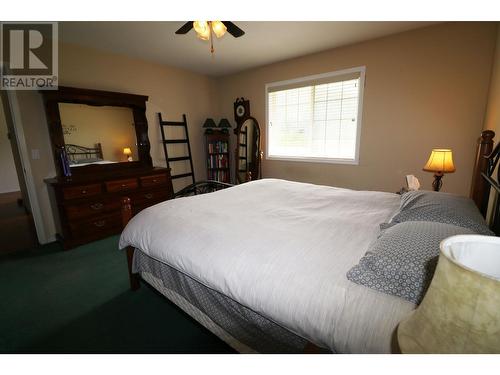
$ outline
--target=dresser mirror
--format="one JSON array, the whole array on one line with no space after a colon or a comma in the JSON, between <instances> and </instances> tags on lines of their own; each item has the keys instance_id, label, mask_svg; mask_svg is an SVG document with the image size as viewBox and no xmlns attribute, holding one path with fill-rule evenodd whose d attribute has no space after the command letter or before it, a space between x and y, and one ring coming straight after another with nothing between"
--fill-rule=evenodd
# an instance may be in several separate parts
<instances>
[{"instance_id":1,"label":"dresser mirror","mask_svg":"<svg viewBox=\"0 0 500 375\"><path fill-rule=\"evenodd\" d=\"M236 156L236 175L237 183L241 183L260 178L260 130L259 125L256 119L252 117L248 117L242 124L235 129L237 139Z\"/></svg>"},{"instance_id":2,"label":"dresser mirror","mask_svg":"<svg viewBox=\"0 0 500 375\"><path fill-rule=\"evenodd\" d=\"M70 167L80 167L92 164L108 164L138 160L138 155L136 143L135 125L131 108L125 107L101 106L91 106L86 104L64 103L58 104L66 152L68 156Z\"/></svg>"},{"instance_id":3,"label":"dresser mirror","mask_svg":"<svg viewBox=\"0 0 500 375\"><path fill-rule=\"evenodd\" d=\"M141 167L151 167L150 146L147 130L147 122L145 113L147 97L138 95L67 87L59 87L58 91L42 91L51 139L55 164L58 176L67 176L90 175L102 172ZM71 173L65 171L64 163L61 158L67 158Z\"/></svg>"}]
</instances>

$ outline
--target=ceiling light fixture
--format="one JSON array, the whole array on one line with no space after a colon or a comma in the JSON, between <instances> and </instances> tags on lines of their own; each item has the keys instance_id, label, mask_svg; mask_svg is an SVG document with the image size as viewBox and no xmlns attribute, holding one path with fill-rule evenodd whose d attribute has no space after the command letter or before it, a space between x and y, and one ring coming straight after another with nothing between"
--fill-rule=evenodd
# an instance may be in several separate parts
<instances>
[{"instance_id":1,"label":"ceiling light fixture","mask_svg":"<svg viewBox=\"0 0 500 375\"><path fill-rule=\"evenodd\" d=\"M216 38L220 38L224 36L226 32L232 35L233 37L238 38L244 35L246 33L231 21L188 21L174 33L177 34L185 34L194 28L198 38L206 41L210 40L211 53L214 53L212 32Z\"/></svg>"},{"instance_id":2,"label":"ceiling light fixture","mask_svg":"<svg viewBox=\"0 0 500 375\"><path fill-rule=\"evenodd\" d=\"M225 35L227 29L225 25L220 21L193 21L193 27L197 35L197 37L205 41L210 40L210 50L212 54L214 53L212 31L218 39Z\"/></svg>"}]
</instances>

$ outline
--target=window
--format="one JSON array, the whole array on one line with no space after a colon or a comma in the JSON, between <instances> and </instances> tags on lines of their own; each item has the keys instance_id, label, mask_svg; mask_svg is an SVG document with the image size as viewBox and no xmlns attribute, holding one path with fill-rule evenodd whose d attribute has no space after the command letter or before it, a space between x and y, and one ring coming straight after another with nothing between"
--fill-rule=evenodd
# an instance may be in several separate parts
<instances>
[{"instance_id":1,"label":"window","mask_svg":"<svg viewBox=\"0 0 500 375\"><path fill-rule=\"evenodd\" d=\"M266 84L267 108L267 159L273 159L341 163L358 164L362 106L365 66L350 69L285 81Z\"/></svg>"}]
</instances>

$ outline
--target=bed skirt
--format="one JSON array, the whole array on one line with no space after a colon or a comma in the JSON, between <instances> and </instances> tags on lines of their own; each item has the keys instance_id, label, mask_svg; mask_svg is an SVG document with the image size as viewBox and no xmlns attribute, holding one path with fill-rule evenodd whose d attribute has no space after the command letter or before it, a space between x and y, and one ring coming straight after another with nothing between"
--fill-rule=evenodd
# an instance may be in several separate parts
<instances>
[{"instance_id":1,"label":"bed skirt","mask_svg":"<svg viewBox=\"0 0 500 375\"><path fill-rule=\"evenodd\" d=\"M204 285L167 265L148 256L138 249L135 250L133 264L133 272L138 272L146 282L202 325L237 351L241 353L302 353L307 343L307 340L287 330L276 323L264 317L224 295Z\"/></svg>"}]
</instances>

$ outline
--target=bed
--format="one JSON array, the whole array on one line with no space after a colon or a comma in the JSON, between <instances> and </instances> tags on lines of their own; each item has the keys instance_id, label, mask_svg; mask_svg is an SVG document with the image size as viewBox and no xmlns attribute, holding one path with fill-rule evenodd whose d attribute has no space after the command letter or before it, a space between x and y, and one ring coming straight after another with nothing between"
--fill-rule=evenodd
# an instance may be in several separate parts
<instances>
[{"instance_id":1,"label":"bed","mask_svg":"<svg viewBox=\"0 0 500 375\"><path fill-rule=\"evenodd\" d=\"M122 208L125 228L120 239L120 248L127 248L132 289L138 288L138 276L239 352L292 353L312 350L339 353L393 353L398 351L395 336L396 327L416 306L417 302L386 293L351 281L346 276L365 257L367 252L381 237L381 224L390 223L400 214L401 196L392 193L352 190L273 179L263 179L208 194L167 201L149 208L132 218L127 197ZM492 134L484 132L478 148L472 195L484 216L488 203L490 180L498 158L492 154Z\"/></svg>"},{"instance_id":2,"label":"bed","mask_svg":"<svg viewBox=\"0 0 500 375\"><path fill-rule=\"evenodd\" d=\"M112 164L116 162L103 159L103 153L101 143L97 143L94 147L88 147L72 144L65 144L65 150L68 156L69 162L71 167L80 167L89 165L100 164Z\"/></svg>"}]
</instances>

